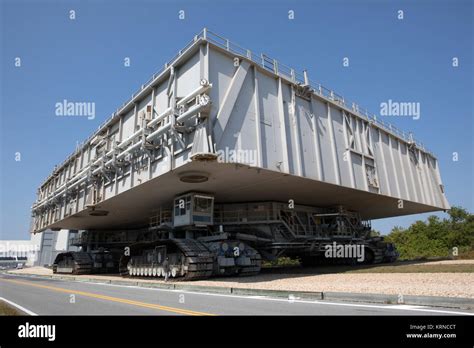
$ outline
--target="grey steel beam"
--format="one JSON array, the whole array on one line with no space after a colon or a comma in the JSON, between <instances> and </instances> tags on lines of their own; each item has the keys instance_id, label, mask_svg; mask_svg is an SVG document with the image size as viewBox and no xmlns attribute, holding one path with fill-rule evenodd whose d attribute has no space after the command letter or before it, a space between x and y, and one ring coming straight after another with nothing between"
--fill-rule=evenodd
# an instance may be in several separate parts
<instances>
[{"instance_id":1,"label":"grey steel beam","mask_svg":"<svg viewBox=\"0 0 474 348\"><path fill-rule=\"evenodd\" d=\"M285 117L283 97L283 85L282 80L280 77L278 80L278 108L279 112L278 112L280 128L282 160L279 168L281 172L290 173L287 138L285 121Z\"/></svg>"},{"instance_id":2,"label":"grey steel beam","mask_svg":"<svg viewBox=\"0 0 474 348\"><path fill-rule=\"evenodd\" d=\"M242 60L239 65L234 75L224 96L222 103L219 108L213 129L214 137L215 142L217 147L218 147L226 129L231 114L234 106L244 82L248 72L250 64L247 60Z\"/></svg>"},{"instance_id":3,"label":"grey steel beam","mask_svg":"<svg viewBox=\"0 0 474 348\"><path fill-rule=\"evenodd\" d=\"M315 150L317 168L318 180L323 181L324 179L324 173L323 166L319 133L319 128L317 120L319 118L316 114L316 110L317 110L313 96L311 96L310 103L311 120L313 129L313 138Z\"/></svg>"},{"instance_id":4,"label":"grey steel beam","mask_svg":"<svg viewBox=\"0 0 474 348\"><path fill-rule=\"evenodd\" d=\"M334 134L334 130L333 123L331 115L331 107L329 102L326 103L327 107L327 116L329 132L332 151L332 157L335 175L336 177L336 183L341 186L341 170L339 164L338 157L337 159L338 154L337 151L335 138Z\"/></svg>"},{"instance_id":5,"label":"grey steel beam","mask_svg":"<svg viewBox=\"0 0 474 348\"><path fill-rule=\"evenodd\" d=\"M289 123L293 130L293 136L295 141L296 157L296 174L303 177L303 164L302 166L303 158L303 152L301 146L300 132L301 130L299 120L297 116L296 107L296 98L295 89L293 85L291 85L291 106L289 114Z\"/></svg>"},{"instance_id":6,"label":"grey steel beam","mask_svg":"<svg viewBox=\"0 0 474 348\"><path fill-rule=\"evenodd\" d=\"M260 105L259 92L258 73L258 69L254 64L253 68L254 80L254 92L255 114L255 127L256 135L257 157L257 166L262 168L263 164L262 140L261 127L261 120Z\"/></svg>"}]
</instances>

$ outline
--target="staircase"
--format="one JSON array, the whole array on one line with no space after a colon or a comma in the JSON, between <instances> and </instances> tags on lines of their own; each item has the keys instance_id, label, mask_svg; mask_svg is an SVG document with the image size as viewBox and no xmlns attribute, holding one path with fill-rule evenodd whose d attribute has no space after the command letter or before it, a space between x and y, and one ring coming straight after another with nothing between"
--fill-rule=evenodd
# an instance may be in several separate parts
<instances>
[{"instance_id":1,"label":"staircase","mask_svg":"<svg viewBox=\"0 0 474 348\"><path fill-rule=\"evenodd\" d=\"M289 241L294 239L295 238L293 234L284 223L282 224L276 225L274 228L275 238L276 240L285 241Z\"/></svg>"}]
</instances>

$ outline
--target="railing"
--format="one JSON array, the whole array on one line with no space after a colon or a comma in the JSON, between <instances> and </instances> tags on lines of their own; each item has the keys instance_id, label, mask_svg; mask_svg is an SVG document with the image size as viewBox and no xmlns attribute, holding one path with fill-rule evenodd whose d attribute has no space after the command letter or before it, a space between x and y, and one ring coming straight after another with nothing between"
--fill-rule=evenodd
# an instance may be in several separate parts
<instances>
[{"instance_id":1,"label":"railing","mask_svg":"<svg viewBox=\"0 0 474 348\"><path fill-rule=\"evenodd\" d=\"M406 133L400 130L396 127L377 118L375 114L370 113L367 109L360 107L356 102L350 102L340 95L316 82L306 79L304 75L291 68L264 54L256 55L250 50L246 49L215 33L204 28L182 49L178 53L156 72L152 76L148 81L141 85L140 89L133 93L131 98L122 104L106 121L102 123L94 133L83 142L77 146L76 150L59 165L55 168L61 168L69 161L80 152L83 147L102 131L105 126L115 117L119 115L121 110L134 99L137 95L150 86L153 81L197 42L201 39L203 39L232 53L245 57L263 68L295 83L303 85L307 82L314 92L326 99L335 102L348 109L353 113L391 134L400 138L409 143L413 143L419 148L435 157L429 150L424 147L423 143L416 141L411 133ZM41 186L45 184L54 174L54 172L44 180Z\"/></svg>"},{"instance_id":2,"label":"railing","mask_svg":"<svg viewBox=\"0 0 474 348\"><path fill-rule=\"evenodd\" d=\"M71 246L76 246L88 243L86 238L79 237L75 237L77 238L71 238L69 244Z\"/></svg>"},{"instance_id":3,"label":"railing","mask_svg":"<svg viewBox=\"0 0 474 348\"><path fill-rule=\"evenodd\" d=\"M128 238L128 236L114 236L99 234L94 234L86 236L71 238L69 241L69 245L74 246L84 245L91 244L116 244L129 243L133 243L137 242L137 238Z\"/></svg>"},{"instance_id":4,"label":"railing","mask_svg":"<svg viewBox=\"0 0 474 348\"><path fill-rule=\"evenodd\" d=\"M172 212L171 210L164 210L155 212L154 213L150 218L149 221L149 228L156 228L162 225L163 224L171 224L173 223Z\"/></svg>"},{"instance_id":5,"label":"railing","mask_svg":"<svg viewBox=\"0 0 474 348\"><path fill-rule=\"evenodd\" d=\"M286 223L287 226L292 230L294 234L298 236L305 235L310 235L321 232L320 226L312 225L308 223L304 223L300 218L297 213L290 211L285 210L281 210L279 213L280 220Z\"/></svg>"},{"instance_id":6,"label":"railing","mask_svg":"<svg viewBox=\"0 0 474 348\"><path fill-rule=\"evenodd\" d=\"M216 210L214 214L214 224L234 223L249 222L267 221L272 221L272 209L265 209L261 211L234 210L224 211L220 210Z\"/></svg>"}]
</instances>

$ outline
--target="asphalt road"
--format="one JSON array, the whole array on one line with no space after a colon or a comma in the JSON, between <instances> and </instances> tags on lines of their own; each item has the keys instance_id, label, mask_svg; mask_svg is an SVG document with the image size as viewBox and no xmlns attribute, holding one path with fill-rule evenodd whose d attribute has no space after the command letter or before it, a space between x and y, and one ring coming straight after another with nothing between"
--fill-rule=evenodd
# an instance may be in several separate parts
<instances>
[{"instance_id":1,"label":"asphalt road","mask_svg":"<svg viewBox=\"0 0 474 348\"><path fill-rule=\"evenodd\" d=\"M374 304L280 299L257 296L242 296L193 292L189 291L156 289L138 287L59 280L34 278L25 276L16 276L0 274L0 297L24 308L30 314L35 315L457 315L474 315L472 311L415 306Z\"/></svg>"}]
</instances>

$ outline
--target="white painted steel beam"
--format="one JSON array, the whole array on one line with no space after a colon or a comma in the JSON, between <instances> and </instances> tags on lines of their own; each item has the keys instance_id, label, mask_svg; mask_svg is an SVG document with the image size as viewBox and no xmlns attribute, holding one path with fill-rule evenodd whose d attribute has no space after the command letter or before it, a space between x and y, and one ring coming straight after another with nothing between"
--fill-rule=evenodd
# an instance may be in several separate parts
<instances>
[{"instance_id":1,"label":"white painted steel beam","mask_svg":"<svg viewBox=\"0 0 474 348\"><path fill-rule=\"evenodd\" d=\"M310 104L311 120L313 129L313 133L314 149L316 157L317 173L317 177L320 181L324 180L324 175L322 159L321 148L318 123L317 121L318 117L316 114L316 108L314 98L315 97L311 96Z\"/></svg>"},{"instance_id":2,"label":"white painted steel beam","mask_svg":"<svg viewBox=\"0 0 474 348\"><path fill-rule=\"evenodd\" d=\"M244 82L245 78L247 75L250 65L249 61L242 60L239 65L232 79L223 99L222 103L219 108L213 130L215 143L218 145L222 139L223 135L225 131L232 112L234 106Z\"/></svg>"},{"instance_id":3,"label":"white painted steel beam","mask_svg":"<svg viewBox=\"0 0 474 348\"><path fill-rule=\"evenodd\" d=\"M254 91L255 115L255 129L256 133L257 161L257 166L262 167L263 165L263 157L264 155L262 149L262 138L260 105L259 89L258 78L258 69L253 65L254 81Z\"/></svg>"},{"instance_id":4,"label":"white painted steel beam","mask_svg":"<svg viewBox=\"0 0 474 348\"><path fill-rule=\"evenodd\" d=\"M334 134L334 130L333 123L331 115L331 111L330 102L326 103L327 107L328 126L329 130L330 139L332 150L332 157L333 161L334 171L336 175L336 183L341 186L341 170L339 165L338 156L342 156L344 154L338 154L337 151L336 143Z\"/></svg>"},{"instance_id":5,"label":"white painted steel beam","mask_svg":"<svg viewBox=\"0 0 474 348\"><path fill-rule=\"evenodd\" d=\"M342 111L343 129L345 147L346 149L344 154L343 155L343 160L347 163L350 177L351 187L356 188L355 179L353 168L353 165L351 147L350 141L348 139L348 130L350 131L351 135L351 139L352 141L353 132L349 123L348 122L348 118L345 112L346 111Z\"/></svg>"},{"instance_id":6,"label":"white painted steel beam","mask_svg":"<svg viewBox=\"0 0 474 348\"><path fill-rule=\"evenodd\" d=\"M296 164L295 162L296 170L296 174L303 177L303 167L302 163L303 159L303 152L301 147L300 136L300 124L299 120L297 116L296 103L296 97L295 90L294 86L291 86L291 105L289 115L290 118L289 123L293 130L293 136L295 141L296 155Z\"/></svg>"},{"instance_id":7,"label":"white painted steel beam","mask_svg":"<svg viewBox=\"0 0 474 348\"><path fill-rule=\"evenodd\" d=\"M281 145L282 149L281 150L281 162L279 168L281 172L288 173L290 172L289 168L289 162L288 147L286 131L285 117L283 95L283 85L282 80L280 77L278 80L278 114L280 127Z\"/></svg>"}]
</instances>

